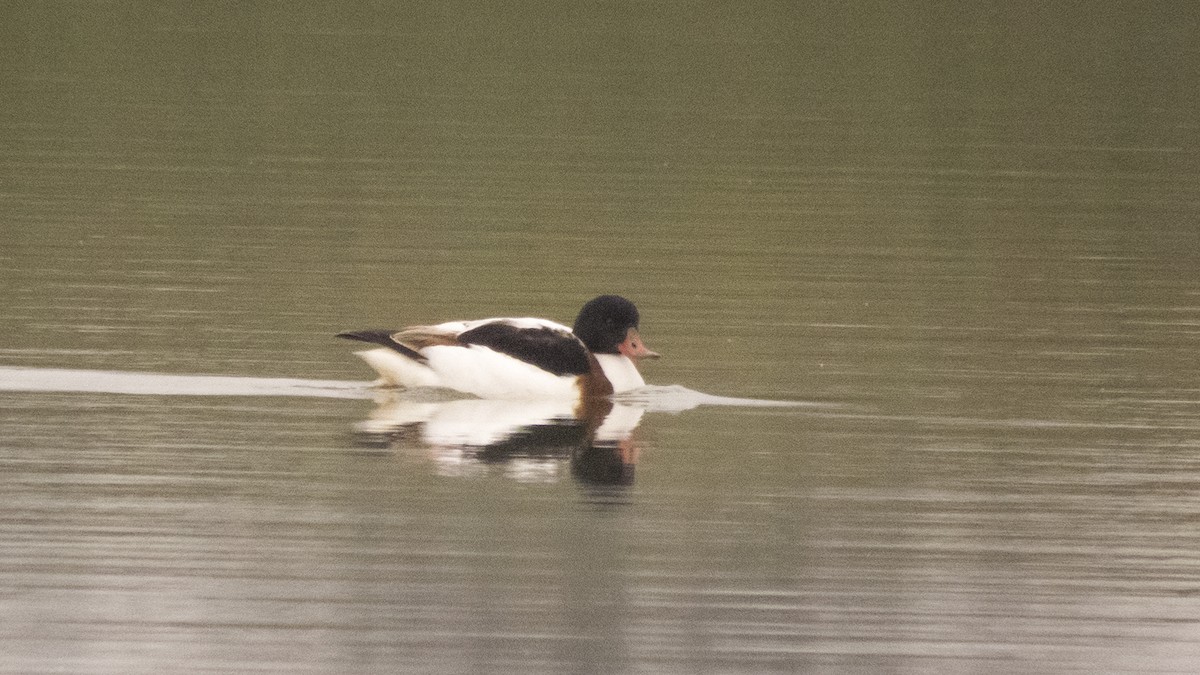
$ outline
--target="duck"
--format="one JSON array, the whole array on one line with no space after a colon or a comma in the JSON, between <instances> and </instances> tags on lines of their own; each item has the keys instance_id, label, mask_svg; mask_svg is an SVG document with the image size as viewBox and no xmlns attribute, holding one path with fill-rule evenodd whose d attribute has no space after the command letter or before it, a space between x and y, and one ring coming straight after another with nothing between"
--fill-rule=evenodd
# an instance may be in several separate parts
<instances>
[{"instance_id":1,"label":"duck","mask_svg":"<svg viewBox=\"0 0 1200 675\"><path fill-rule=\"evenodd\" d=\"M646 385L637 363L661 356L646 347L638 331L641 317L634 303L618 295L601 295L585 303L579 312L572 328L543 318L497 318L450 322L391 330L370 329L341 332L336 337L378 345L355 353L380 375L375 385L386 387L449 389L485 399L531 400L566 399L578 401L600 399Z\"/></svg>"}]
</instances>

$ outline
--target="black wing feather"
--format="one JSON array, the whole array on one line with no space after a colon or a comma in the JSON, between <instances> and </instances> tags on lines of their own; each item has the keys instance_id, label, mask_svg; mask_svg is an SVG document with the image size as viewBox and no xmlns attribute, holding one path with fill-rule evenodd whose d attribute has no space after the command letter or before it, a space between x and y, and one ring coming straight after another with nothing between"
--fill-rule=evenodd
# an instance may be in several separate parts
<instances>
[{"instance_id":1,"label":"black wing feather","mask_svg":"<svg viewBox=\"0 0 1200 675\"><path fill-rule=\"evenodd\" d=\"M418 352L396 341L393 337L395 331L380 329L369 330L349 331L338 333L336 337L382 345L396 351L405 356L420 362L425 362L426 358Z\"/></svg>"},{"instance_id":2,"label":"black wing feather","mask_svg":"<svg viewBox=\"0 0 1200 675\"><path fill-rule=\"evenodd\" d=\"M591 371L586 347L573 335L547 327L525 328L498 321L484 324L458 335L459 341L466 344L483 346L531 364L555 375L582 375Z\"/></svg>"}]
</instances>

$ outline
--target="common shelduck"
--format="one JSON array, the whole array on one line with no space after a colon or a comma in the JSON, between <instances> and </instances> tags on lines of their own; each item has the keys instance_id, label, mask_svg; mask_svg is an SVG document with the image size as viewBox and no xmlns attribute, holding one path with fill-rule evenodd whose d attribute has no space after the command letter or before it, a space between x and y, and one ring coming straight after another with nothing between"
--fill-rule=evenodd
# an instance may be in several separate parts
<instances>
[{"instance_id":1,"label":"common shelduck","mask_svg":"<svg viewBox=\"0 0 1200 675\"><path fill-rule=\"evenodd\" d=\"M337 337L377 344L383 347L357 352L381 377L379 384L406 387L437 387L451 389L488 399L592 399L634 389L645 384L636 364L640 360L660 356L645 347L638 332L639 314L634 304L621 296L602 295L586 303L578 314L573 329L542 318L498 318L409 327L399 330L368 330L341 332Z\"/></svg>"}]
</instances>

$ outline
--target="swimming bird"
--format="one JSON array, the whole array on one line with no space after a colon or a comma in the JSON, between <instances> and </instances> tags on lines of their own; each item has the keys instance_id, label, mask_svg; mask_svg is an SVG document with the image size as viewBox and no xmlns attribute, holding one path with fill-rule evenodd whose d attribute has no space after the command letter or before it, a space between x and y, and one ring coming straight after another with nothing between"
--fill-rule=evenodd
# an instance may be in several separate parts
<instances>
[{"instance_id":1,"label":"swimming bird","mask_svg":"<svg viewBox=\"0 0 1200 675\"><path fill-rule=\"evenodd\" d=\"M633 302L616 295L601 295L583 305L572 328L542 318L497 318L469 321L453 321L430 326L413 326L397 330L360 330L340 333L336 336L382 346L357 352L380 376L379 385L447 388L489 399L593 399L642 387L645 383L636 365L639 361L660 356L645 346L638 332L639 314Z\"/></svg>"}]
</instances>

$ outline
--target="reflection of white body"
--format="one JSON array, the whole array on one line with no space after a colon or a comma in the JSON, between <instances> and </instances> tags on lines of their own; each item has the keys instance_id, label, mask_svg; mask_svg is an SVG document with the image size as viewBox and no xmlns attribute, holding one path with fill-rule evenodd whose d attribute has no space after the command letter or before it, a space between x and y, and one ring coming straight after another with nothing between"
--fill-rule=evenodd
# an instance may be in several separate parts
<instances>
[{"instance_id":1,"label":"reflection of white body","mask_svg":"<svg viewBox=\"0 0 1200 675\"><path fill-rule=\"evenodd\" d=\"M640 422L646 409L616 403L595 432L595 441L608 443L624 441L629 438Z\"/></svg>"},{"instance_id":2,"label":"reflection of white body","mask_svg":"<svg viewBox=\"0 0 1200 675\"><path fill-rule=\"evenodd\" d=\"M436 402L422 402L393 396L383 400L366 421L360 423L359 430L368 433L381 433L407 425L421 424L421 441L431 445L445 445L481 447L497 443L530 426L549 424L557 420L574 421L574 402L569 400L546 400L528 401L472 399Z\"/></svg>"},{"instance_id":3,"label":"reflection of white body","mask_svg":"<svg viewBox=\"0 0 1200 675\"><path fill-rule=\"evenodd\" d=\"M459 476L487 471L496 464L481 462L478 454L508 441L517 440L516 452L502 463L502 469L509 477L522 481L544 482L558 480L565 459L569 459L571 446L551 446L549 455L544 447L530 447L527 453L519 452L523 433L560 424L578 429L580 449L595 443L614 446L629 439L644 410L615 403L602 419L578 419L574 402L569 400L512 401L475 399L434 402L414 400L395 394L383 397L369 418L358 425L358 432L369 435L384 435L414 426L418 430L420 443L429 451L441 474ZM587 427L591 425L595 427L589 434Z\"/></svg>"},{"instance_id":4,"label":"reflection of white body","mask_svg":"<svg viewBox=\"0 0 1200 675\"><path fill-rule=\"evenodd\" d=\"M574 401L565 400L548 400L526 401L473 399L433 402L416 401L393 395L383 399L367 420L359 424L358 429L361 433L380 434L418 423L421 428L421 440L428 445L482 447L502 442L530 427L559 423L577 423ZM639 423L644 410L615 403L596 430L597 440L614 441L626 439Z\"/></svg>"}]
</instances>

